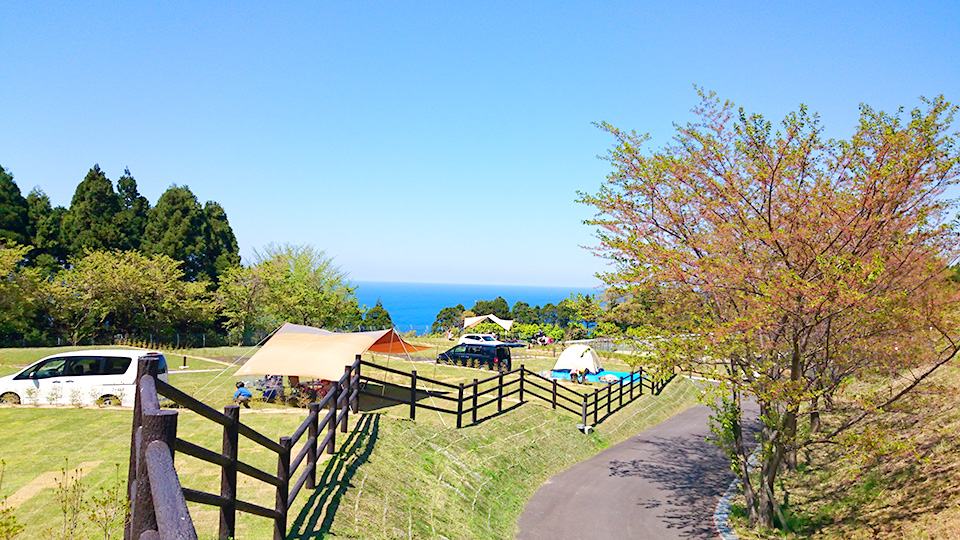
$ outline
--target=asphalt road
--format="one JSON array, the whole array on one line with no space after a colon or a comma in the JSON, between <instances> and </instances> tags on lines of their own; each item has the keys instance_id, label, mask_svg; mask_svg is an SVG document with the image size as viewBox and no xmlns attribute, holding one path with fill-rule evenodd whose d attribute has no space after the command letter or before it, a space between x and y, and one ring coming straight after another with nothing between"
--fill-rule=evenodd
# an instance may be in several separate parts
<instances>
[{"instance_id":1,"label":"asphalt road","mask_svg":"<svg viewBox=\"0 0 960 540\"><path fill-rule=\"evenodd\" d=\"M701 405L689 409L626 440L548 479L528 502L520 519L517 540L627 540L714 539L718 537L712 519L716 504L734 477L727 460L716 446L707 441L709 408ZM752 409L747 414L755 424L757 411Z\"/></svg>"}]
</instances>

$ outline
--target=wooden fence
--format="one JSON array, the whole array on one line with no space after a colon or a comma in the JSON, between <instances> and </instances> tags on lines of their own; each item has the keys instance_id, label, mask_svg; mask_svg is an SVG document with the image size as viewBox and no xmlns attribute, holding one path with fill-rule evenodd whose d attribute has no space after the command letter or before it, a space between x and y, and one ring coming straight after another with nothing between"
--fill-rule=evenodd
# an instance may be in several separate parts
<instances>
[{"instance_id":1,"label":"wooden fence","mask_svg":"<svg viewBox=\"0 0 960 540\"><path fill-rule=\"evenodd\" d=\"M462 428L466 420L473 424L503 411L505 399L515 396L520 403L535 397L554 408L572 413L580 417L580 429L586 431L641 395L645 390L658 395L673 377L645 378L643 369L631 373L621 381L583 393L526 369L523 365L511 371L498 372L490 377L456 385L418 375L418 371L405 372L361 360L360 365L364 367L360 389L361 394L397 403L409 404L409 419L416 419L417 408L455 415L457 428ZM377 371L385 374L378 378L370 374ZM388 376L395 380L399 378L402 382L387 381ZM379 392L374 388L379 385Z\"/></svg>"},{"instance_id":2,"label":"wooden fence","mask_svg":"<svg viewBox=\"0 0 960 540\"><path fill-rule=\"evenodd\" d=\"M290 437L282 437L276 442L240 422L238 405L227 406L221 413L157 378L158 360L147 356L139 360L128 478L128 493L131 515L124 534L125 540L196 540L197 536L186 505L187 501L219 507L219 539L235 538L236 511L267 517L274 522L274 540L286 538L288 509L302 488L315 489L318 454L323 449L332 455L335 451L337 429L346 434L350 410L358 413L360 373L359 355L353 364L345 367L343 376L319 402L310 404L308 417ZM222 447L220 453L177 438L177 411L159 408L159 394L223 427ZM221 487L219 495L182 487L174 467L174 458L176 451L221 467ZM276 491L276 506L271 509L237 499L237 472L273 486ZM240 434L277 455L277 472L274 476L239 460L238 443ZM291 449L306 433L307 439L300 453L291 460ZM299 467L304 464L305 468L290 486ZM321 409L327 406L327 412L321 416Z\"/></svg>"},{"instance_id":3,"label":"wooden fence","mask_svg":"<svg viewBox=\"0 0 960 540\"><path fill-rule=\"evenodd\" d=\"M274 540L286 538L288 510L302 488L315 489L319 452L335 453L337 431L348 433L348 414L358 412L360 394L409 405L409 417L415 420L418 408L456 415L457 429L467 420L473 424L504 411L504 401L515 396L518 403L537 398L550 406L579 416L581 429L589 432L591 417L594 426L647 391L658 395L670 379L644 377L643 371L633 372L623 381L584 394L521 367L517 369L455 385L409 373L362 361L358 355L354 363L344 368L344 374L319 402L310 404L308 416L291 436L274 441L241 422L239 406L227 405L221 413L157 378L158 360L154 357L139 358L128 477L130 517L124 532L124 540L197 540L197 535L187 508L187 501L219 507L219 539L235 538L236 512L245 512L273 520ZM222 447L219 452L177 438L177 411L159 408L159 395L223 427ZM221 468L221 486L219 495L182 487L174 466L174 458L177 451ZM275 487L275 508L268 508L237 499L237 477L238 472ZM240 460L238 445L240 435L277 454L277 475L256 468ZM305 434L307 438L299 454L291 458L291 450ZM386 377L408 379L409 383L387 382ZM370 376L367 369L383 372L383 379ZM300 465L306 465L297 477ZM372 388L382 386L379 393Z\"/></svg>"}]
</instances>

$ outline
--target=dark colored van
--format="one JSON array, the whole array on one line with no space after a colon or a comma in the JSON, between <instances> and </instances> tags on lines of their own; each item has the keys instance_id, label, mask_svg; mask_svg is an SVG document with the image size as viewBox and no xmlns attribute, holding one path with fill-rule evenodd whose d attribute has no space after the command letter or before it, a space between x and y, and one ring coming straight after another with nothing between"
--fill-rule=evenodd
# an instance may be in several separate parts
<instances>
[{"instance_id":1,"label":"dark colored van","mask_svg":"<svg viewBox=\"0 0 960 540\"><path fill-rule=\"evenodd\" d=\"M464 343L456 346L439 355L437 359L437 364L451 364L471 368L497 370L503 372L512 370L510 348L506 345L487 345Z\"/></svg>"}]
</instances>

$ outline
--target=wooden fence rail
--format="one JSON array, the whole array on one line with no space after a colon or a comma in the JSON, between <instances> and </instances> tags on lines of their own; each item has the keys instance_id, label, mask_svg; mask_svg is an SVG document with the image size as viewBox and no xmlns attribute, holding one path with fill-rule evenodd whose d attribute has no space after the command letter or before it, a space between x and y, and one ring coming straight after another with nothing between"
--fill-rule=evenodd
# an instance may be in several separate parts
<instances>
[{"instance_id":1,"label":"wooden fence rail","mask_svg":"<svg viewBox=\"0 0 960 540\"><path fill-rule=\"evenodd\" d=\"M456 416L456 427L461 428L467 419L473 424L502 412L504 399L516 396L521 403L532 398L545 402L553 408L568 412L580 418L580 427L586 432L589 428L588 420L592 417L592 425L596 425L643 394L645 388L653 395L658 395L673 377L647 378L642 369L631 373L618 383L609 384L603 388L596 388L591 392L582 393L529 370L522 365L518 368L455 386L451 384L421 376L414 370L407 372L360 360L360 366L367 368L359 378L358 393L409 406L409 418L415 420L418 408ZM432 403L439 400L452 404L449 408L423 402L429 399ZM392 376L393 381L387 381L387 374ZM379 377L375 376L377 370L383 373ZM380 391L375 390L373 386L380 386Z\"/></svg>"},{"instance_id":2,"label":"wooden fence rail","mask_svg":"<svg viewBox=\"0 0 960 540\"><path fill-rule=\"evenodd\" d=\"M303 487L316 488L316 472L319 452L335 453L336 431L347 432L349 414L359 411L360 359L358 355L353 365L345 366L343 375L320 401L309 405L309 415L290 437L282 437L276 442L240 422L239 406L229 405L221 413L157 378L158 360L152 356L139 359L128 477L128 495L130 503L130 517L124 532L124 540L196 540L197 536L185 503L192 502L219 507L219 536L221 540L235 537L236 513L243 512L268 518L274 522L274 540L286 538L289 508ZM222 426L223 435L220 453L177 438L177 411L160 408L158 396L162 396ZM182 487L173 465L176 451L220 467L221 473L220 494L213 494ZM237 472L273 486L276 491L275 507L271 509L237 499ZM240 435L277 454L277 471L274 475L239 460L238 444ZM301 451L291 459L291 449L306 435ZM321 416L321 409L326 406L329 411ZM297 472L302 464L305 468L297 477Z\"/></svg>"}]
</instances>

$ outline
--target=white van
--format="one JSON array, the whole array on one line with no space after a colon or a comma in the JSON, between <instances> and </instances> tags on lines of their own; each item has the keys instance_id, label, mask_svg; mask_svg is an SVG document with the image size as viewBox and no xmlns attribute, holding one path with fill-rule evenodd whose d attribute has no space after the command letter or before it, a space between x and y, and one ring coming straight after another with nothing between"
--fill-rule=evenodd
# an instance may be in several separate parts
<instances>
[{"instance_id":1,"label":"white van","mask_svg":"<svg viewBox=\"0 0 960 540\"><path fill-rule=\"evenodd\" d=\"M159 378L167 382L167 362L161 353L154 351L123 349L102 350L86 350L61 353L45 357L16 374L0 378L0 403L65 404L76 405L87 404L133 406L135 394L135 382L140 357L155 357L159 359Z\"/></svg>"}]
</instances>

